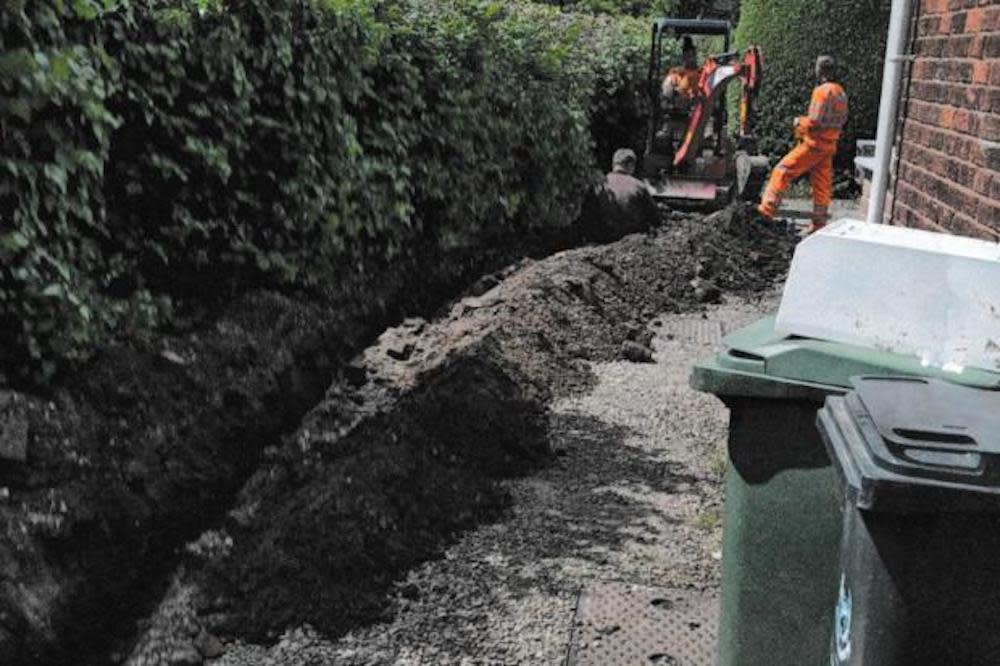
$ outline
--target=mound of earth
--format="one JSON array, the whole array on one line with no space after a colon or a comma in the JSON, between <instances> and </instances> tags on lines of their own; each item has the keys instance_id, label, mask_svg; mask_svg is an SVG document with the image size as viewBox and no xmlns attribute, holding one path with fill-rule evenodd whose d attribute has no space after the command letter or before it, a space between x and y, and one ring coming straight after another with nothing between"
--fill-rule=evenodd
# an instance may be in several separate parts
<instances>
[{"instance_id":1,"label":"mound of earth","mask_svg":"<svg viewBox=\"0 0 1000 666\"><path fill-rule=\"evenodd\" d=\"M274 640L285 628L308 624L329 635L339 634L384 612L386 591L403 570L437 554L458 531L498 515L508 501L497 479L529 472L550 459L546 410L553 397L587 390L594 382L588 362L618 358L625 343L648 344L647 323L658 314L696 311L725 293L746 294L768 291L784 276L796 238L783 229L759 224L748 206L735 206L710 216L673 215L661 229L606 245L562 252L540 261L527 261L484 279L430 322L413 319L385 332L374 345L354 359L292 435L266 453L263 463L244 487L225 524L203 536L202 542L225 545L195 550L172 594L163 611L134 650L131 664L173 663L168 655L193 652L192 644L202 635L239 636L258 641ZM184 591L187 620L177 624L177 591Z\"/></svg>"}]
</instances>

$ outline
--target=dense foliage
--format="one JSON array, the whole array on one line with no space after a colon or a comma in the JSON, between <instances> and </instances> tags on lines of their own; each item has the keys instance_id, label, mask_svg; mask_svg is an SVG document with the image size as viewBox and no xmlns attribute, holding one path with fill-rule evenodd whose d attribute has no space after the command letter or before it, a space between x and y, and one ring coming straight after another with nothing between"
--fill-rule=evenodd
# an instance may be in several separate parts
<instances>
[{"instance_id":1,"label":"dense foliage","mask_svg":"<svg viewBox=\"0 0 1000 666\"><path fill-rule=\"evenodd\" d=\"M646 17L656 15L672 15L677 8L678 0L535 0L539 3L553 5L575 12L582 12L616 14Z\"/></svg>"},{"instance_id":2,"label":"dense foliage","mask_svg":"<svg viewBox=\"0 0 1000 666\"><path fill-rule=\"evenodd\" d=\"M110 336L171 322L174 305L255 286L311 289L358 267L376 271L420 245L440 248L475 247L540 226L570 225L596 165L618 145L639 136L647 33L641 20L575 14L529 3L456 0L174 0L12 0L0 19L0 371L37 379L48 377L63 363L84 358Z\"/></svg>"},{"instance_id":3,"label":"dense foliage","mask_svg":"<svg viewBox=\"0 0 1000 666\"><path fill-rule=\"evenodd\" d=\"M874 138L877 122L878 103L890 5L889 0L845 0L834 2L819 0L791 0L778 4L764 0L742 0L736 42L739 48L751 43L762 46L765 62L764 84L757 103L759 115L758 131L763 151L780 155L793 144L792 119L806 112L811 91L816 82L813 70L816 56L826 53L835 56L840 64L841 80L850 98L850 116L839 149L840 162L849 164L854 152L856 139Z\"/></svg>"},{"instance_id":4,"label":"dense foliage","mask_svg":"<svg viewBox=\"0 0 1000 666\"><path fill-rule=\"evenodd\" d=\"M544 4L555 5L567 10L578 12L621 14L642 17L658 16L732 18L739 4L737 0L534 0Z\"/></svg>"}]
</instances>

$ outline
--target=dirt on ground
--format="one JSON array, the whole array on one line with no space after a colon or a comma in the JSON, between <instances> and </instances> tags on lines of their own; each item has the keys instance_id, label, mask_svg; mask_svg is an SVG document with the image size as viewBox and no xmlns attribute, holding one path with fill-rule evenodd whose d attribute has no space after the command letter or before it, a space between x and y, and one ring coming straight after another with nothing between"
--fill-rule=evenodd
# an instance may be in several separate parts
<instances>
[{"instance_id":1,"label":"dirt on ground","mask_svg":"<svg viewBox=\"0 0 1000 666\"><path fill-rule=\"evenodd\" d=\"M464 534L437 558L416 567L392 585L383 619L332 639L308 624L288 630L271 647L242 640L221 644L217 666L398 665L460 664L464 665L563 664L568 651L578 593L597 581L622 581L655 587L710 589L718 585L721 538L722 471L728 412L715 398L694 392L687 384L691 361L716 352L721 335L770 311L776 305L773 294L751 299L736 297L701 314L666 315L653 321L655 363L602 362L591 365L598 382L588 394L559 399L551 405L548 428L556 459L535 475L502 482L512 506L501 518Z\"/></svg>"},{"instance_id":2,"label":"dirt on ground","mask_svg":"<svg viewBox=\"0 0 1000 666\"><path fill-rule=\"evenodd\" d=\"M82 664L91 658L103 664L109 639L134 617L144 615L162 594L167 574L178 564L178 548L224 516L236 493L259 464L263 450L297 427L305 413L319 401L350 358L404 315L426 313L459 293L464 284L519 257L579 243L579 229L570 228L514 235L510 229L475 246L442 251L437 240L428 237L425 247L414 247L390 265L343 266L343 276L305 295L255 291L241 295L188 331L128 332L75 373L58 379L46 390L21 391L0 385L0 552L0 664Z\"/></svg>"},{"instance_id":3,"label":"dirt on ground","mask_svg":"<svg viewBox=\"0 0 1000 666\"><path fill-rule=\"evenodd\" d=\"M640 521L627 510L646 491L697 512L717 501L702 483L711 477L704 467L686 467L660 452L625 445L646 425L601 416L600 395L610 362L687 373L681 357L655 357L649 323L659 316L702 311L723 300L770 293L787 268L795 238L783 229L759 224L746 206L736 206L710 216L672 214L660 229L603 246L566 251L540 261L527 261L482 279L465 296L427 321L414 319L384 333L376 343L352 361L294 433L269 448L226 520L188 545L188 557L158 611L143 624L139 641L128 650L130 665L198 663L225 654L226 663L459 663L477 652L448 647L448 638L429 642L446 650L436 657L426 652L408 662L399 642L386 651L336 658L301 651L324 636L337 636L397 614L402 606L432 597L442 619L455 610L421 582L399 583L409 569L441 554L463 532L486 523L476 532L498 541L495 562L478 560L483 571L455 570L488 606L491 592L505 592L490 576L513 570L529 587L511 588L503 604L565 603L568 586L549 570L531 567L532 553L559 553L572 568L574 553L588 552L580 567L613 559L625 525L637 534L666 519L646 510ZM699 545L694 556L649 571L709 585L714 575ZM510 531L503 519L527 507L545 507L526 531ZM519 590L556 585L554 595L518 600ZM290 635L301 655L291 662L279 655ZM607 403L622 411L647 402L619 397ZM573 505L596 496L603 496L593 513ZM524 502L526 492L552 496L552 502ZM427 626L461 637L454 622ZM282 638L273 651L249 646ZM523 559L512 568L504 549ZM472 623L480 609L463 607ZM542 468L542 475L507 481ZM516 663L500 659L467 663ZM519 638L505 636L516 651ZM623 455L606 456L609 446ZM609 479L620 485L601 489Z\"/></svg>"}]
</instances>

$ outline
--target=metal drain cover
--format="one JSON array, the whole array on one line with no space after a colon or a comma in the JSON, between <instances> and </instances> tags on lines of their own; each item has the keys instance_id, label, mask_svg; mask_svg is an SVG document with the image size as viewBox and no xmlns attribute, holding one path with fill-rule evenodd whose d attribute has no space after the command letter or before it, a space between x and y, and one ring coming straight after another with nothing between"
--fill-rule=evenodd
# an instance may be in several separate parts
<instances>
[{"instance_id":1,"label":"metal drain cover","mask_svg":"<svg viewBox=\"0 0 1000 666\"><path fill-rule=\"evenodd\" d=\"M687 317L672 317L664 321L661 334L681 342L689 342L714 345L721 342L723 335L723 323L717 320Z\"/></svg>"},{"instance_id":2,"label":"metal drain cover","mask_svg":"<svg viewBox=\"0 0 1000 666\"><path fill-rule=\"evenodd\" d=\"M614 582L597 582L582 590L578 600L567 665L575 666L714 666L719 600L717 590L703 591L647 587Z\"/></svg>"}]
</instances>

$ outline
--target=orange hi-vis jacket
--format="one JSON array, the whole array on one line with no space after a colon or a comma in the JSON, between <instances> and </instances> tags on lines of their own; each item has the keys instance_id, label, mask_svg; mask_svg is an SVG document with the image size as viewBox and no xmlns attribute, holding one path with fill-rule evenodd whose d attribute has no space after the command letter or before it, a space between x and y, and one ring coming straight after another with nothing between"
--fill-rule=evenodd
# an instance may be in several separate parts
<instances>
[{"instance_id":1,"label":"orange hi-vis jacket","mask_svg":"<svg viewBox=\"0 0 1000 666\"><path fill-rule=\"evenodd\" d=\"M774 170L764 191L758 211L766 217L773 218L780 206L784 195L793 181L808 173L813 192L814 218L811 229L815 230L823 226L832 197L833 189L833 160L842 129L847 120L848 108L847 94L839 84L828 82L815 87L807 116L797 118L796 135L803 141L784 157Z\"/></svg>"},{"instance_id":2,"label":"orange hi-vis jacket","mask_svg":"<svg viewBox=\"0 0 1000 666\"><path fill-rule=\"evenodd\" d=\"M848 115L848 101L846 93L841 85L828 81L814 88L807 116L798 118L798 133L807 144L834 152Z\"/></svg>"},{"instance_id":3,"label":"orange hi-vis jacket","mask_svg":"<svg viewBox=\"0 0 1000 666\"><path fill-rule=\"evenodd\" d=\"M667 72L664 83L669 82L678 93L689 97L693 97L699 89L699 84L702 73L702 68L698 67L694 68L674 67Z\"/></svg>"}]
</instances>

